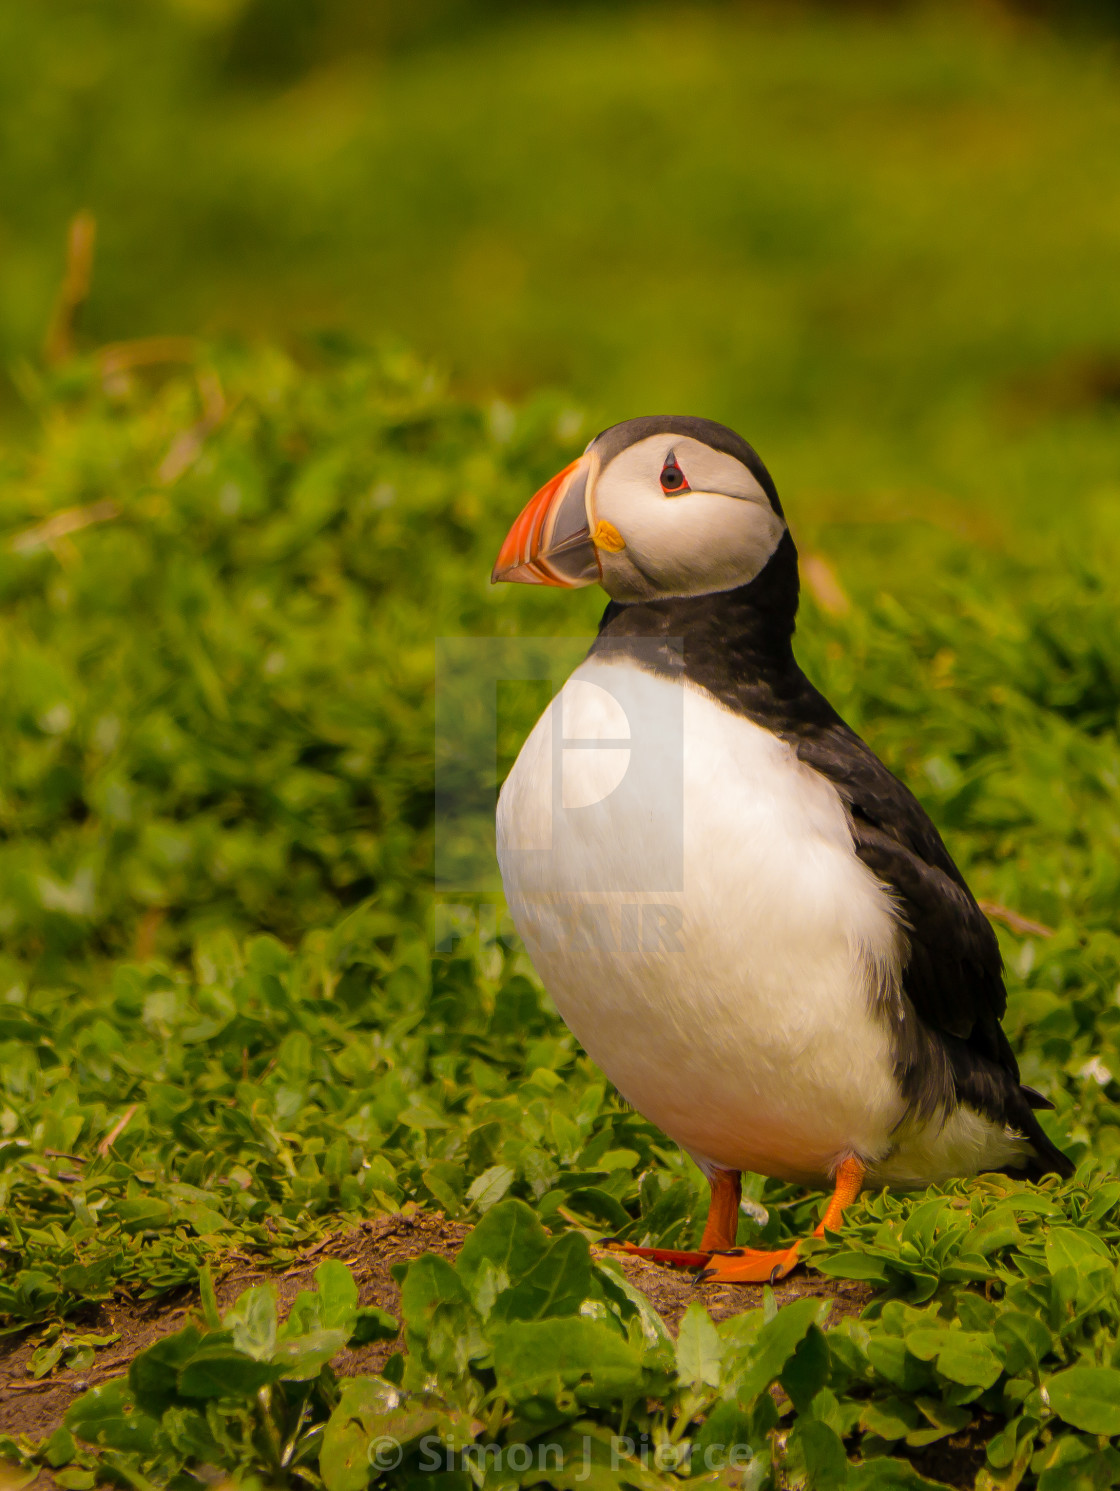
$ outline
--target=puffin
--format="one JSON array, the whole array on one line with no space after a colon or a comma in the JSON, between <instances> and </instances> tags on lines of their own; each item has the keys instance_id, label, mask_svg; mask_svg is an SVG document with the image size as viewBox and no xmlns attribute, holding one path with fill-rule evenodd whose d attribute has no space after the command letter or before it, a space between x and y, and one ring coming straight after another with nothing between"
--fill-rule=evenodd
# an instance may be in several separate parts
<instances>
[{"instance_id":1,"label":"puffin","mask_svg":"<svg viewBox=\"0 0 1120 1491\"><path fill-rule=\"evenodd\" d=\"M798 1264L800 1243L776 1250L735 1247L744 1171L831 1193L814 1237L838 1230L844 1210L864 1188L918 1189L993 1170L1031 1179L1074 1171L1035 1116L1051 1102L1023 1082L1001 1020L1007 1005L998 940L925 810L803 674L792 647L799 596L798 556L773 479L752 445L728 427L697 416L645 416L610 426L527 503L501 546L491 580L572 588L600 584L609 598L594 644L533 727L498 795L496 846L507 906L536 971L571 1031L624 1099L691 1155L711 1186L708 1216L697 1251L626 1247L644 1258L697 1269L717 1283L775 1282Z\"/></svg>"}]
</instances>

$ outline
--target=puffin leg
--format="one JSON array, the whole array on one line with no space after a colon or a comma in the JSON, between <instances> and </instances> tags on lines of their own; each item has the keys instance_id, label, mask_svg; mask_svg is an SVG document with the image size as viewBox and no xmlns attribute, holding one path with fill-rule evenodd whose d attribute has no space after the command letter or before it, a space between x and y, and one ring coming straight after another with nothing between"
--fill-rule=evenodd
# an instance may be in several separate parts
<instances>
[{"instance_id":1,"label":"puffin leg","mask_svg":"<svg viewBox=\"0 0 1120 1491\"><path fill-rule=\"evenodd\" d=\"M734 1249L741 1196L741 1177L738 1171L716 1169L709 1178L711 1194L707 1218L699 1249L691 1251L639 1247L628 1243L609 1242L607 1246L647 1260L685 1268L703 1268L717 1250Z\"/></svg>"},{"instance_id":2,"label":"puffin leg","mask_svg":"<svg viewBox=\"0 0 1120 1491\"><path fill-rule=\"evenodd\" d=\"M799 1261L800 1241L783 1250L732 1249L720 1251L699 1276L699 1281L722 1283L773 1283L789 1274ZM845 1209L858 1195L862 1187L865 1171L859 1161L849 1156L839 1166L836 1175L834 1192L812 1237L823 1237L826 1229L834 1232L839 1225Z\"/></svg>"}]
</instances>

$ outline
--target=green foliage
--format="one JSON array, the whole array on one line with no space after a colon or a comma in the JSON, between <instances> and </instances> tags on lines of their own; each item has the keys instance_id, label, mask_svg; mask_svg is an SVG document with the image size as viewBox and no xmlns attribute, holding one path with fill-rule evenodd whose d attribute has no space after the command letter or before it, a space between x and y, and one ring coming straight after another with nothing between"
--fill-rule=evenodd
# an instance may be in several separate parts
<instances>
[{"instance_id":1,"label":"green foliage","mask_svg":"<svg viewBox=\"0 0 1120 1491\"><path fill-rule=\"evenodd\" d=\"M1011 1034L1027 1077L1056 1101L1050 1130L1082 1164L1074 1182L1035 1188L992 1177L921 1196L869 1196L853 1209L840 1241L810 1248L812 1266L875 1287L867 1318L823 1332L812 1300L715 1326L694 1306L673 1349L647 1302L587 1249L606 1234L667 1245L695 1242L707 1187L653 1127L617 1102L554 1015L495 905L443 922L433 888L433 657L436 637L587 631L599 599L488 590L489 565L511 514L579 443L569 410L545 398L513 414L454 399L411 361L326 354L305 367L275 353L214 349L187 370L110 376L94 361L36 383L37 432L4 452L0 485L0 916L6 935L0 1006L0 1305L10 1327L36 1327L32 1373L87 1366L103 1343L74 1322L83 1302L201 1282L204 1318L139 1358L127 1386L102 1387L37 1454L82 1491L96 1472L145 1490L203 1462L269 1477L292 1444L285 1474L359 1491L373 1471L405 1477L428 1433L459 1447L555 1441L610 1487L613 1434L633 1440L625 1476L640 1486L671 1473L652 1447L746 1444L763 1479L774 1455L820 1486L920 1485L903 1458L965 1431L988 1436L992 1484L1099 1484L1111 1474L1118 1350L1120 942L1112 928L1120 857L1120 641L1110 589L1118 536L1104 515L1075 564L1033 567L956 544L948 569L913 535L903 598L888 593L874 548L843 569L855 606L838 617L807 600L800 652L817 681L926 800L979 893L1056 927L1055 936L1004 934ZM358 1310L350 1276L328 1264L279 1330L267 1287L219 1319L206 1267L233 1246L280 1267L327 1230L413 1202L476 1224L458 1261L418 1260L403 1285L404 1347L383 1383L334 1384L328 1363L342 1345L391 1334L395 1322ZM750 1176L746 1193L766 1210L740 1222L742 1241L772 1243L810 1230L820 1199ZM542 700L533 687L507 694L498 758L508 760ZM394 1434L407 1449L399 1468L371 1462L369 1445Z\"/></svg>"},{"instance_id":2,"label":"green foliage","mask_svg":"<svg viewBox=\"0 0 1120 1491\"><path fill-rule=\"evenodd\" d=\"M143 1352L125 1378L94 1388L74 1404L67 1415L66 1463L139 1483L163 1484L199 1463L228 1472L325 1486L327 1491L360 1491L369 1484L408 1485L419 1472L468 1467L527 1445L529 1457L510 1462L523 1472L550 1463L570 1480L594 1465L597 1485L667 1486L689 1470L695 1450L701 1471L751 1464L755 1487L765 1484L779 1415L767 1389L779 1380L799 1405L800 1453L812 1463L839 1447L839 1475L848 1467L837 1433L812 1411L819 1398L836 1416L827 1340L818 1329L828 1305L804 1299L775 1314L758 1310L715 1328L699 1304L687 1313L675 1353L660 1319L612 1266L592 1262L582 1237L549 1238L522 1202L507 1199L475 1230L457 1266L427 1254L410 1265L401 1292L408 1355L395 1380L358 1378L338 1386L326 1362L355 1334L357 1292L341 1264L320 1266L317 1293L302 1296L279 1331L271 1286L253 1288L208 1328L193 1322Z\"/></svg>"},{"instance_id":3,"label":"green foliage","mask_svg":"<svg viewBox=\"0 0 1120 1491\"><path fill-rule=\"evenodd\" d=\"M328 1363L346 1344L363 1340L356 1287L344 1264L325 1262L279 1328L272 1285L250 1288L221 1319L191 1322L137 1356L127 1376L91 1389L68 1410L65 1429L34 1453L7 1445L24 1460L158 1486L198 1468L340 1491L413 1485L420 1474L485 1467L534 1480L546 1465L566 1485L594 1474L596 1486L672 1487L683 1476L723 1485L718 1473L746 1469L756 1491L804 1474L814 1489L931 1486L905 1458L988 1418L1005 1423L988 1445L989 1487L1017 1484L1029 1466L1043 1489L1074 1464L1087 1484L1109 1484L1120 1460L1098 1437L1120 1435L1120 1317L1114 1223L1074 1229L1045 1225L1059 1211L1049 1194L990 1180L975 1190L970 1227L948 1196L901 1206L879 1231L935 1238L993 1232L1009 1214L1023 1227L1024 1246L999 1267L984 1250L972 1253L967 1282L942 1282L933 1300L880 1299L859 1323L847 1319L826 1332L829 1302L806 1296L776 1311L768 1290L764 1306L715 1326L699 1301L686 1310L675 1348L656 1314L610 1262L595 1262L577 1233L549 1238L523 1201L503 1200L473 1232L455 1265L428 1253L410 1264L401 1289L407 1356L393 1358L383 1378L336 1379ZM1069 1262L1047 1273L1041 1256L1054 1248ZM391 1337L398 1324L383 1318L378 1327Z\"/></svg>"},{"instance_id":4,"label":"green foliage","mask_svg":"<svg viewBox=\"0 0 1120 1491\"><path fill-rule=\"evenodd\" d=\"M233 1471L255 1471L267 1480L319 1482L313 1470L322 1448L326 1465L331 1465L329 1445L324 1446L323 1425L341 1398L328 1362L346 1345L368 1339L357 1304L357 1288L346 1266L329 1260L316 1270L317 1289L300 1294L284 1324L278 1327L275 1291L271 1284L247 1290L221 1320L193 1323L155 1343L134 1360L127 1376L97 1386L75 1401L67 1412L63 1443L56 1434L43 1452L47 1464L71 1466L70 1478L94 1470L114 1481L133 1485L164 1484L185 1465L203 1464ZM379 1327L391 1337L398 1323L385 1316Z\"/></svg>"},{"instance_id":5,"label":"green foliage","mask_svg":"<svg viewBox=\"0 0 1120 1491\"><path fill-rule=\"evenodd\" d=\"M298 959L267 938L249 943L244 960L232 939L205 940L197 956L214 956L211 981L161 968L131 968L124 1005L119 977L76 1006L60 992L44 1003L41 1021L10 1022L5 1077L18 1124L0 1149L9 1250L0 1286L0 1307L17 1319L34 1320L129 1284L148 1294L193 1280L204 1257L232 1246L265 1250L278 1265L340 1217L377 1213L414 1200L456 1215L477 1216L508 1190L526 1197L553 1226L608 1201L633 1230L628 1207L639 1209L639 1172L657 1166L645 1194L677 1196L670 1237L689 1227L696 1193L679 1157L658 1162L665 1142L655 1129L605 1097L603 1084L521 973L510 970L517 956L496 949L489 978L467 958L431 958L422 931L376 910L357 911ZM119 1034L102 1062L90 1061L84 1033L99 1024ZM126 1099L134 1111L130 1123L104 1156L97 1143ZM46 1063L20 1090L29 1050Z\"/></svg>"},{"instance_id":6,"label":"green foliage","mask_svg":"<svg viewBox=\"0 0 1120 1491\"><path fill-rule=\"evenodd\" d=\"M234 355L155 384L113 378L107 397L93 366L37 387L42 434L5 452L0 494L3 717L0 892L8 948L54 969L79 950L121 952L135 940L138 913L168 914L166 948L174 957L204 928L266 929L293 941L381 887L387 906L407 905L417 883L429 885L432 638L493 625L486 603L488 571L472 558L499 542L506 515L568 449L556 440L555 408L542 403L512 438L500 440L479 408L449 399L428 372L404 358L336 363L312 379L286 358L265 352L249 359ZM51 518L76 508L80 531L53 533Z\"/></svg>"}]
</instances>

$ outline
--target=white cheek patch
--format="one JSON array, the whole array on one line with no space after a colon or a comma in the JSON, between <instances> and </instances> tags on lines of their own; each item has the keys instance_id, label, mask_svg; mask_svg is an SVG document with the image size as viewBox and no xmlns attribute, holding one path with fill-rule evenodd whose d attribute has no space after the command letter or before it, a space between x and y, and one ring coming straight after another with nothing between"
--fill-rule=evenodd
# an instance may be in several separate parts
<instances>
[{"instance_id":1,"label":"white cheek patch","mask_svg":"<svg viewBox=\"0 0 1120 1491\"><path fill-rule=\"evenodd\" d=\"M644 537L652 548L647 562L665 587L692 593L699 584L706 589L721 590L747 583L757 575L773 553L786 527L770 506L749 500L696 491L680 500L681 513L657 511L655 521L649 522L647 535L638 534L639 549ZM671 547L663 541L671 535L674 541Z\"/></svg>"},{"instance_id":2,"label":"white cheek patch","mask_svg":"<svg viewBox=\"0 0 1120 1491\"><path fill-rule=\"evenodd\" d=\"M713 493L693 491L678 498L646 498L616 525L625 536L626 549L616 555L600 554L604 588L618 600L702 594L733 589L754 579L772 556L787 527L767 503Z\"/></svg>"}]
</instances>

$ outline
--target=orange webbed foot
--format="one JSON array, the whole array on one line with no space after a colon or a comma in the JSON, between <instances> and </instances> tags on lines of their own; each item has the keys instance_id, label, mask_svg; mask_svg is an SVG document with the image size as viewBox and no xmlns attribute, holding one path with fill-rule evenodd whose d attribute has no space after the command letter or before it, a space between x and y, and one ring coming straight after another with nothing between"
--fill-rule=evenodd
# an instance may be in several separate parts
<instances>
[{"instance_id":1,"label":"orange webbed foot","mask_svg":"<svg viewBox=\"0 0 1120 1491\"><path fill-rule=\"evenodd\" d=\"M738 1172L716 1169L711 1176L712 1201L699 1250L692 1252L644 1247L610 1241L606 1245L640 1258L677 1267L701 1270L697 1281L724 1284L747 1283L773 1283L789 1274L800 1262L800 1242L795 1242L784 1250L763 1250L734 1247L740 1196L740 1177ZM834 1192L813 1235L818 1238L838 1229L845 1209L858 1195L863 1183L865 1167L853 1156L847 1156L837 1165Z\"/></svg>"},{"instance_id":2,"label":"orange webbed foot","mask_svg":"<svg viewBox=\"0 0 1120 1491\"><path fill-rule=\"evenodd\" d=\"M773 1283L789 1274L799 1263L799 1243L795 1242L788 1249L775 1251L744 1248L714 1253L707 1267L699 1274L697 1282L707 1282L721 1284L752 1283Z\"/></svg>"}]
</instances>

